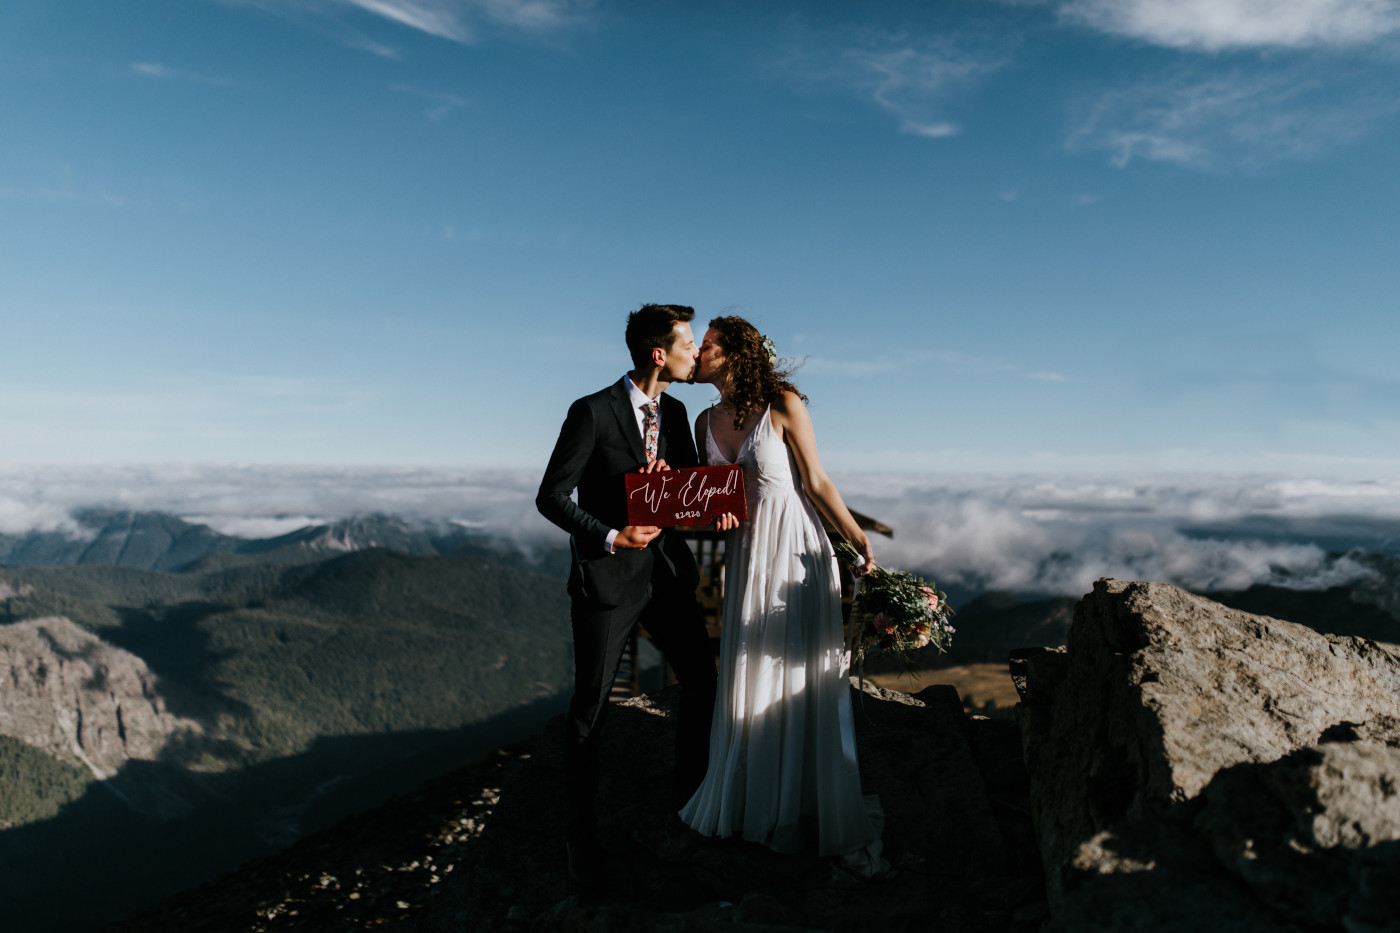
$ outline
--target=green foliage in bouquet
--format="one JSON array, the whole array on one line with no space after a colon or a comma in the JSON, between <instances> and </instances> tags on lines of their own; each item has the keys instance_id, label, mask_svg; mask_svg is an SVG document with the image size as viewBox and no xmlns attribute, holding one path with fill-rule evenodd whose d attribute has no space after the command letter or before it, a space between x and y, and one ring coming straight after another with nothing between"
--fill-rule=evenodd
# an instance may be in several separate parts
<instances>
[{"instance_id":1,"label":"green foliage in bouquet","mask_svg":"<svg viewBox=\"0 0 1400 933\"><path fill-rule=\"evenodd\" d=\"M910 663L913 652L932 644L941 654L950 647L954 629L949 620L954 613L947 605L945 594L928 581L905 570L889 570L878 566L861 577L852 609L851 620L854 626L853 651L856 663L860 663L869 649L874 647L884 652L893 652ZM862 556L848 541L838 541L835 546L838 557L850 563L859 563Z\"/></svg>"}]
</instances>

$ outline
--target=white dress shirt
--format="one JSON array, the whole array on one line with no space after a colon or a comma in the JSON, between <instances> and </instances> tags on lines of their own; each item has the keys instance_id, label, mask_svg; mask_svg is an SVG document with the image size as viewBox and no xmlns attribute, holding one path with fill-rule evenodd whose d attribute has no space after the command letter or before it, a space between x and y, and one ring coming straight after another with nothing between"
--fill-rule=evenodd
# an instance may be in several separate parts
<instances>
[{"instance_id":1,"label":"white dress shirt","mask_svg":"<svg viewBox=\"0 0 1400 933\"><path fill-rule=\"evenodd\" d=\"M621 381L627 392L633 408L640 437L645 441L645 413L642 408L653 401L657 402L657 410L656 414L658 433L660 426L660 417L659 398L653 400L631 380L630 374L624 374ZM605 539L605 546L609 553L615 553L615 541L620 529L611 529Z\"/></svg>"}]
</instances>

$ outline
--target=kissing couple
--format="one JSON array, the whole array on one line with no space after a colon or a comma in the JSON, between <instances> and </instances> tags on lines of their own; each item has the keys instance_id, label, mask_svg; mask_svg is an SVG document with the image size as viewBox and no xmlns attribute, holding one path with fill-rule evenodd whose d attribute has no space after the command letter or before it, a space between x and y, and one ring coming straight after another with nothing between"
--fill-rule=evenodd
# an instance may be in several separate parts
<instances>
[{"instance_id":1,"label":"kissing couple","mask_svg":"<svg viewBox=\"0 0 1400 933\"><path fill-rule=\"evenodd\" d=\"M575 657L575 687L566 724L565 776L569 819L567 849L570 876L585 889L604 885L604 857L596 835L600 732L620 660L636 624L644 625L681 683L671 807L681 821L705 837L739 837L787 854L812 848L864 877L889 869L881 855L883 816L876 798L862 796L855 744L837 562L821 515L874 566L872 547L822 467L805 401L757 328L739 316L716 317L696 346L690 306L647 304L628 316L624 337L633 366L619 381L570 405L535 501L541 514L571 535L572 563L568 582ZM700 574L687 542L668 528L628 525L625 474L720 464L742 465L748 518L742 524L729 514L716 520L715 529L726 533L726 577L718 674L696 592ZM675 382L710 383L721 397L691 425L684 404L664 393Z\"/></svg>"}]
</instances>

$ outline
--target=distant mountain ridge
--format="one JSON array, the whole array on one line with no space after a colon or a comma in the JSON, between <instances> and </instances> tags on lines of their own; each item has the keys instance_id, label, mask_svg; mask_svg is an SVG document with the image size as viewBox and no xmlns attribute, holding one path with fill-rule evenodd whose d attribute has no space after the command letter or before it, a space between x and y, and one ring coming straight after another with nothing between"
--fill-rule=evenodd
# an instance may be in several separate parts
<instances>
[{"instance_id":1,"label":"distant mountain ridge","mask_svg":"<svg viewBox=\"0 0 1400 933\"><path fill-rule=\"evenodd\" d=\"M0 566L21 567L68 566L98 564L172 572L184 570L221 555L255 556L256 561L292 562L379 547L405 554L429 556L488 550L485 535L452 523L414 524L396 516L379 513L360 514L325 524L310 525L276 537L250 539L224 534L204 524L193 523L169 513L97 509L85 509L72 515L80 530L77 535L67 530L31 531L20 534L0 534ZM226 564L247 563L235 560Z\"/></svg>"},{"instance_id":2,"label":"distant mountain ridge","mask_svg":"<svg viewBox=\"0 0 1400 933\"><path fill-rule=\"evenodd\" d=\"M95 563L155 570L175 570L211 553L236 550L243 542L239 539L218 533L208 526L192 524L167 513L93 510L76 512L72 517L82 531L78 535L66 530L32 531L21 534L0 534L0 566L66 566Z\"/></svg>"},{"instance_id":3,"label":"distant mountain ridge","mask_svg":"<svg viewBox=\"0 0 1400 933\"><path fill-rule=\"evenodd\" d=\"M264 553L290 547L300 547L317 553L351 552L373 547L380 547L406 554L429 556L455 552L469 543L470 539L464 528L434 535L415 527L399 517L377 513L353 516L330 524L311 525L274 538L257 540L245 544L241 550L245 553Z\"/></svg>"}]
</instances>

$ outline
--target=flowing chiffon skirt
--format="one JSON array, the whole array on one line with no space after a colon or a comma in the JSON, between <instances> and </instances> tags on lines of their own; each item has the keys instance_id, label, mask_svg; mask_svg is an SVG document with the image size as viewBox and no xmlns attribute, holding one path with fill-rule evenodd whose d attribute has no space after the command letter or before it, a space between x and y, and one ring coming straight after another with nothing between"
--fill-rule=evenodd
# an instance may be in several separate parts
<instances>
[{"instance_id":1,"label":"flowing chiffon skirt","mask_svg":"<svg viewBox=\"0 0 1400 933\"><path fill-rule=\"evenodd\" d=\"M709 766L703 784L679 813L685 822L703 835L738 836L788 854L812 847L822 856L841 856L851 870L870 876L885 867L880 857L883 816L875 797L862 797L848 679L849 661L842 625L838 569L833 550L815 510L800 487L789 453L766 412L738 453L744 469L749 518L726 541L726 576L717 704L712 724ZM706 438L710 463L724 462L711 437Z\"/></svg>"}]
</instances>

